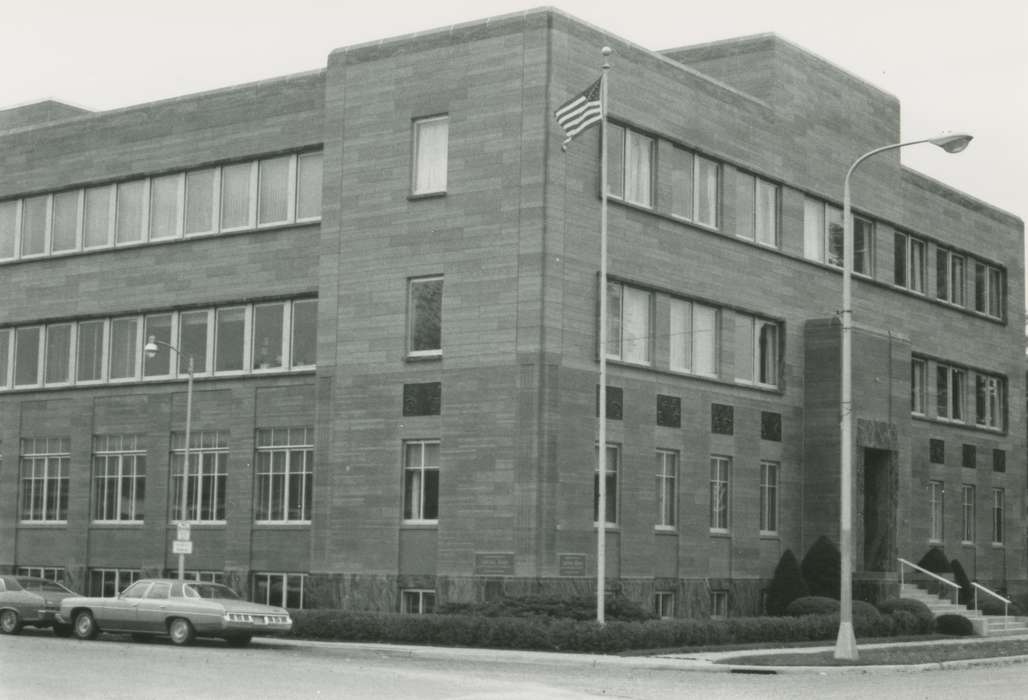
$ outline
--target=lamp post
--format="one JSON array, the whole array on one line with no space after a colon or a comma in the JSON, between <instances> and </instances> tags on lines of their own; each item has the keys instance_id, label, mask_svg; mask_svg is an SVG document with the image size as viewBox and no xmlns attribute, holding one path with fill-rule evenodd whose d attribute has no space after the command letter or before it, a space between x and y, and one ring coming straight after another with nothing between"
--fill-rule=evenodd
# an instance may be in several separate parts
<instances>
[{"instance_id":1,"label":"lamp post","mask_svg":"<svg viewBox=\"0 0 1028 700\"><path fill-rule=\"evenodd\" d=\"M950 153L957 153L964 150L973 137L967 134L948 134L930 138L891 144L874 149L858 157L849 168L844 178L843 221L843 274L841 318L842 326L841 351L840 448L840 622L834 654L835 659L856 660L858 655L852 622L852 496L853 411L852 400L852 327L851 281L854 247L851 208L850 182L853 172L865 160L882 152L922 143L931 143Z\"/></svg>"},{"instance_id":2,"label":"lamp post","mask_svg":"<svg viewBox=\"0 0 1028 700\"><path fill-rule=\"evenodd\" d=\"M184 466L182 478L179 523L185 525L188 521L188 510L187 505L188 491L187 487L190 458L192 399L194 372L194 363L193 354L187 356L187 399L185 433ZM150 335L144 349L146 356L151 359L156 356L160 346L166 347L175 354L181 361L181 353L178 348L168 343L157 340L154 335ZM180 552L178 556L178 577L180 581L184 580L184 570L185 554Z\"/></svg>"}]
</instances>

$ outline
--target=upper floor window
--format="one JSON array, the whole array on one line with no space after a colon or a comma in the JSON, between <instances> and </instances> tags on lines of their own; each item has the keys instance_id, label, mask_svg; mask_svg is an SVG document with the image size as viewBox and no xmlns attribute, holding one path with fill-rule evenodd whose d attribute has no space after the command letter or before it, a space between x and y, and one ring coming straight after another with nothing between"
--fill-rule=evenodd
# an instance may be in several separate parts
<instances>
[{"instance_id":1,"label":"upper floor window","mask_svg":"<svg viewBox=\"0 0 1028 700\"><path fill-rule=\"evenodd\" d=\"M620 449L617 444L608 443L605 451L604 478L605 484L604 522L607 526L616 525L618 521L618 482ZM600 475L599 464L599 448L596 447L596 466L594 472L593 522L598 524L600 515L599 484Z\"/></svg>"},{"instance_id":2,"label":"upper floor window","mask_svg":"<svg viewBox=\"0 0 1028 700\"><path fill-rule=\"evenodd\" d=\"M189 466L187 475L185 467L185 434L177 432L172 433L171 480L172 501L171 518L177 520L182 512L182 479L186 477L186 519L195 522L224 522L226 518L228 446L228 433L221 431L193 431L190 436Z\"/></svg>"},{"instance_id":3,"label":"upper floor window","mask_svg":"<svg viewBox=\"0 0 1028 700\"><path fill-rule=\"evenodd\" d=\"M677 523L677 471L678 453L670 450L656 450L656 486L657 518L656 525L658 529L673 529Z\"/></svg>"},{"instance_id":4,"label":"upper floor window","mask_svg":"<svg viewBox=\"0 0 1028 700\"><path fill-rule=\"evenodd\" d=\"M978 373L975 377L975 387L976 425L1001 430L1004 426L1004 378Z\"/></svg>"},{"instance_id":5,"label":"upper floor window","mask_svg":"<svg viewBox=\"0 0 1028 700\"><path fill-rule=\"evenodd\" d=\"M139 435L99 435L94 437L93 444L94 520L122 522L129 521L141 522L144 518L146 460L146 452Z\"/></svg>"},{"instance_id":6,"label":"upper floor window","mask_svg":"<svg viewBox=\"0 0 1028 700\"><path fill-rule=\"evenodd\" d=\"M727 532L729 525L729 485L731 458L723 456L712 456L710 462L710 531L715 532Z\"/></svg>"},{"instance_id":7,"label":"upper floor window","mask_svg":"<svg viewBox=\"0 0 1028 700\"><path fill-rule=\"evenodd\" d=\"M944 510L944 482L935 480L931 480L928 484L929 508L929 540L933 542L941 542L943 538Z\"/></svg>"},{"instance_id":8,"label":"upper floor window","mask_svg":"<svg viewBox=\"0 0 1028 700\"><path fill-rule=\"evenodd\" d=\"M441 321L443 282L442 276L412 279L408 280L408 356L437 356L441 354Z\"/></svg>"},{"instance_id":9,"label":"upper floor window","mask_svg":"<svg viewBox=\"0 0 1028 700\"><path fill-rule=\"evenodd\" d=\"M267 522L310 521L313 479L313 452L314 446L313 427L258 429L256 439L256 521Z\"/></svg>"},{"instance_id":10,"label":"upper floor window","mask_svg":"<svg viewBox=\"0 0 1028 700\"><path fill-rule=\"evenodd\" d=\"M1004 543L1005 539L1004 535L1005 497L1005 492L1003 488L992 488L992 506L991 510L992 522L992 536L991 540L992 544L999 545Z\"/></svg>"},{"instance_id":11,"label":"upper floor window","mask_svg":"<svg viewBox=\"0 0 1028 700\"><path fill-rule=\"evenodd\" d=\"M965 388L966 377L965 370L958 368L940 364L936 368L937 379L936 383L937 417L961 422L964 420Z\"/></svg>"},{"instance_id":12,"label":"upper floor window","mask_svg":"<svg viewBox=\"0 0 1028 700\"><path fill-rule=\"evenodd\" d=\"M918 358L913 358L911 362L911 412L920 415L924 415L925 411L926 401L925 397L926 365L925 360Z\"/></svg>"},{"instance_id":13,"label":"upper floor window","mask_svg":"<svg viewBox=\"0 0 1028 700\"><path fill-rule=\"evenodd\" d=\"M615 282L608 282L607 289L608 302L607 335L607 357L633 363L647 364L651 361L650 345L651 331L652 293Z\"/></svg>"},{"instance_id":14,"label":"upper floor window","mask_svg":"<svg viewBox=\"0 0 1028 700\"><path fill-rule=\"evenodd\" d=\"M974 268L975 311L997 318L1001 318L1003 313L1003 278L1001 270L986 263L975 261Z\"/></svg>"},{"instance_id":15,"label":"upper floor window","mask_svg":"<svg viewBox=\"0 0 1028 700\"><path fill-rule=\"evenodd\" d=\"M825 202L811 198L806 198L804 210L804 256L809 259L827 263L842 268L844 257L844 232L842 210ZM869 220L853 215L853 234L854 256L852 271L857 274L872 276L874 240L874 224Z\"/></svg>"},{"instance_id":16,"label":"upper floor window","mask_svg":"<svg viewBox=\"0 0 1028 700\"><path fill-rule=\"evenodd\" d=\"M739 177L744 181L741 189L745 194L739 199L739 210L737 214L737 236L771 247L778 247L779 195L779 188L777 184L740 172Z\"/></svg>"},{"instance_id":17,"label":"upper floor window","mask_svg":"<svg viewBox=\"0 0 1028 700\"><path fill-rule=\"evenodd\" d=\"M653 166L654 140L640 133L610 122L607 126L607 137L610 145L607 150L608 162L608 193L625 201L647 207L653 207Z\"/></svg>"},{"instance_id":18,"label":"upper floor window","mask_svg":"<svg viewBox=\"0 0 1028 700\"><path fill-rule=\"evenodd\" d=\"M27 522L63 522L67 521L68 501L68 486L70 471L70 442L68 438L40 438L36 439L21 439L21 493L20 520Z\"/></svg>"},{"instance_id":19,"label":"upper floor window","mask_svg":"<svg viewBox=\"0 0 1028 700\"><path fill-rule=\"evenodd\" d=\"M670 323L669 332L670 354L670 368L674 370L709 376L717 376L718 322L718 310L712 307L672 297L670 301Z\"/></svg>"},{"instance_id":20,"label":"upper floor window","mask_svg":"<svg viewBox=\"0 0 1028 700\"><path fill-rule=\"evenodd\" d=\"M404 443L403 487L403 520L410 522L438 522L439 508L440 443L436 440L417 440Z\"/></svg>"},{"instance_id":21,"label":"upper floor window","mask_svg":"<svg viewBox=\"0 0 1028 700\"><path fill-rule=\"evenodd\" d=\"M777 533L778 527L778 505L779 463L770 461L760 461L760 509L759 518L760 534L769 535Z\"/></svg>"},{"instance_id":22,"label":"upper floor window","mask_svg":"<svg viewBox=\"0 0 1028 700\"><path fill-rule=\"evenodd\" d=\"M449 115L434 116L415 120L413 126L414 153L413 158L412 193L416 195L439 193L445 192L447 188L448 160L448 143Z\"/></svg>"},{"instance_id":23,"label":"upper floor window","mask_svg":"<svg viewBox=\"0 0 1028 700\"><path fill-rule=\"evenodd\" d=\"M925 256L926 246L922 239L897 231L894 236L894 284L922 294L925 290L925 282L926 260Z\"/></svg>"},{"instance_id":24,"label":"upper floor window","mask_svg":"<svg viewBox=\"0 0 1028 700\"><path fill-rule=\"evenodd\" d=\"M768 386L779 386L779 323L742 313L736 313L736 356L735 361L736 377L738 381Z\"/></svg>"},{"instance_id":25,"label":"upper floor window","mask_svg":"<svg viewBox=\"0 0 1028 700\"><path fill-rule=\"evenodd\" d=\"M962 484L961 489L961 541L965 544L973 543L975 538L976 504L976 490L974 485L966 484Z\"/></svg>"},{"instance_id":26,"label":"upper floor window","mask_svg":"<svg viewBox=\"0 0 1028 700\"><path fill-rule=\"evenodd\" d=\"M937 248L936 253L936 295L938 299L960 306L965 306L965 260L963 256L943 248Z\"/></svg>"},{"instance_id":27,"label":"upper floor window","mask_svg":"<svg viewBox=\"0 0 1028 700\"><path fill-rule=\"evenodd\" d=\"M719 174L719 163L675 146L671 152L671 171L672 183L671 214L713 228L717 227Z\"/></svg>"}]
</instances>

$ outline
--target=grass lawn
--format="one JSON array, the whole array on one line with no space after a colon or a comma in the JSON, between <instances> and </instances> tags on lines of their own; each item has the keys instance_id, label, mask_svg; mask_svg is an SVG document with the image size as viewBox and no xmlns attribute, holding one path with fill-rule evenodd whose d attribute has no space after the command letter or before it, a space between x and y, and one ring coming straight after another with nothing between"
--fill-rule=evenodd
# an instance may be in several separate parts
<instances>
[{"instance_id":1,"label":"grass lawn","mask_svg":"<svg viewBox=\"0 0 1028 700\"><path fill-rule=\"evenodd\" d=\"M861 648L858 641L859 660L853 661L836 660L831 651L808 653L800 653L783 650L779 653L767 654L741 655L721 660L717 663L737 665L768 666L854 666L923 664L959 660L1028 655L1028 639L996 640L938 644L909 643L881 648Z\"/></svg>"}]
</instances>

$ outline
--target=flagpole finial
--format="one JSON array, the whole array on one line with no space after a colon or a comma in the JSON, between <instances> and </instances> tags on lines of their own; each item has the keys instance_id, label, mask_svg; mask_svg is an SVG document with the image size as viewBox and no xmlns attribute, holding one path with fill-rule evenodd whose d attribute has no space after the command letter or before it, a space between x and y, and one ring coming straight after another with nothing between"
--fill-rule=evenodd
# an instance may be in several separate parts
<instances>
[{"instance_id":1,"label":"flagpole finial","mask_svg":"<svg viewBox=\"0 0 1028 700\"><path fill-rule=\"evenodd\" d=\"M611 55L613 52L612 48L608 46L604 46L601 50L602 55L607 56Z\"/></svg>"}]
</instances>

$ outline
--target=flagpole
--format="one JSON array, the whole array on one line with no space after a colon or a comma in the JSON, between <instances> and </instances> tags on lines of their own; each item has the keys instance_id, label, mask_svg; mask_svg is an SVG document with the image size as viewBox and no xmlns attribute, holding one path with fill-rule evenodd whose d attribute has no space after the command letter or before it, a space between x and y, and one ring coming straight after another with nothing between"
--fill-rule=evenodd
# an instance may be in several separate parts
<instances>
[{"instance_id":1,"label":"flagpole","mask_svg":"<svg viewBox=\"0 0 1028 700\"><path fill-rule=\"evenodd\" d=\"M606 365L607 343L607 143L607 83L610 66L608 58L613 49L605 46L602 50L604 59L600 93L601 113L601 157L600 180L601 202L599 320L598 451L597 460L598 481L597 492L597 554L596 611L597 621L601 626L605 623L606 521L606 425L607 420L606 399L607 369Z\"/></svg>"}]
</instances>

